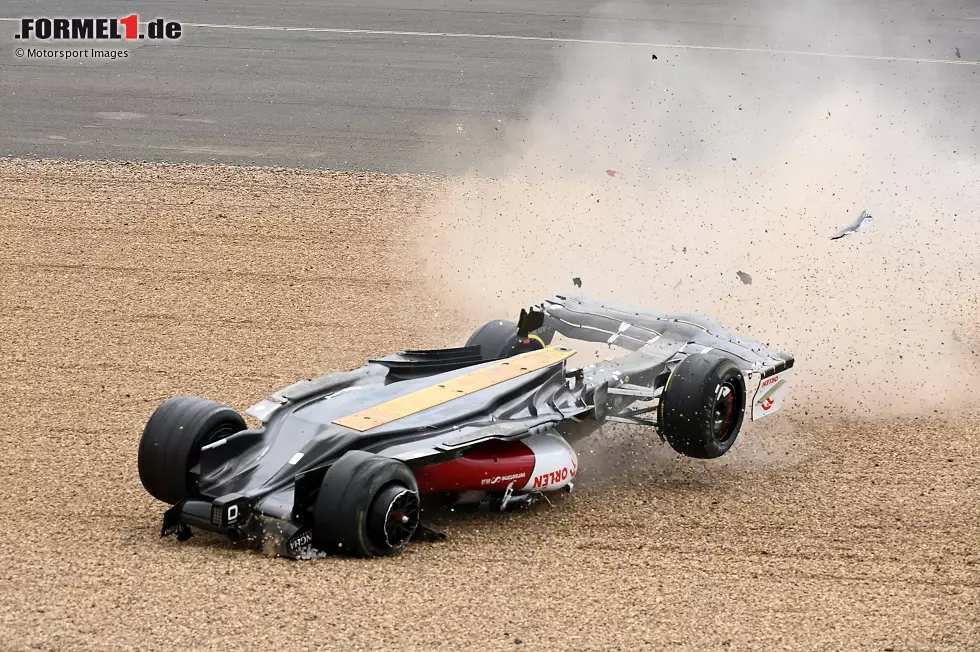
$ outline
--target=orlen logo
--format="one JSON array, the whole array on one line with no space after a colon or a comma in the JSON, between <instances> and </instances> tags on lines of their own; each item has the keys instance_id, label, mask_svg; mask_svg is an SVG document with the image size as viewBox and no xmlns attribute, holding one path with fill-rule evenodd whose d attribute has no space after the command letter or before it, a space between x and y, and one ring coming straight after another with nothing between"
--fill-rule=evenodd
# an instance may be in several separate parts
<instances>
[{"instance_id":1,"label":"orlen logo","mask_svg":"<svg viewBox=\"0 0 980 652\"><path fill-rule=\"evenodd\" d=\"M145 24L146 28L145 32L140 32L140 24L137 13L121 18L21 18L20 33L15 34L15 39L52 40L134 40L138 39L165 40L175 40L181 38L182 28L181 23L157 18Z\"/></svg>"},{"instance_id":2,"label":"orlen logo","mask_svg":"<svg viewBox=\"0 0 980 652\"><path fill-rule=\"evenodd\" d=\"M569 469L567 466L558 471L550 472L535 477L533 480L532 488L542 488L548 485L561 482L575 476L575 469Z\"/></svg>"},{"instance_id":3,"label":"orlen logo","mask_svg":"<svg viewBox=\"0 0 980 652\"><path fill-rule=\"evenodd\" d=\"M763 381L761 386L766 387L773 384L778 381L778 374L777 376L773 376Z\"/></svg>"}]
</instances>

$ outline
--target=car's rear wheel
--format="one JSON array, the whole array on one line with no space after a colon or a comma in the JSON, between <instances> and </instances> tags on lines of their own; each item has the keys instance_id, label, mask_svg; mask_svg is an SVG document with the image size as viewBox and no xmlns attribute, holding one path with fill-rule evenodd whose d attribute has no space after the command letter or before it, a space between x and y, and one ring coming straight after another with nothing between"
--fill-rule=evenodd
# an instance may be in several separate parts
<instances>
[{"instance_id":1,"label":"car's rear wheel","mask_svg":"<svg viewBox=\"0 0 980 652\"><path fill-rule=\"evenodd\" d=\"M658 411L658 424L661 433L673 449L687 456L705 459L717 458L726 453L734 443L740 431L744 416L746 395L744 378L738 366L729 359L712 355L697 354L688 356L675 367L662 394Z\"/></svg>"},{"instance_id":2,"label":"car's rear wheel","mask_svg":"<svg viewBox=\"0 0 980 652\"><path fill-rule=\"evenodd\" d=\"M157 499L170 504L174 504L197 492L196 479L190 470L199 463L201 447L245 429L247 423L232 407L194 396L178 396L166 400L152 415L145 426L138 449L138 468L141 481L145 489Z\"/></svg>"},{"instance_id":3,"label":"car's rear wheel","mask_svg":"<svg viewBox=\"0 0 980 652\"><path fill-rule=\"evenodd\" d=\"M349 451L327 470L314 505L312 536L314 547L327 552L337 551L356 556L369 557L392 555L400 552L413 536L419 524L420 506L418 486L413 473L405 464L397 460L361 451Z\"/></svg>"},{"instance_id":4,"label":"car's rear wheel","mask_svg":"<svg viewBox=\"0 0 980 652\"><path fill-rule=\"evenodd\" d=\"M518 335L518 324L512 321L502 320L495 320L486 323L475 331L466 342L466 346L480 346L482 359L487 360L495 360L514 356L519 354L544 348L545 344L541 338L533 335L522 339Z\"/></svg>"}]
</instances>

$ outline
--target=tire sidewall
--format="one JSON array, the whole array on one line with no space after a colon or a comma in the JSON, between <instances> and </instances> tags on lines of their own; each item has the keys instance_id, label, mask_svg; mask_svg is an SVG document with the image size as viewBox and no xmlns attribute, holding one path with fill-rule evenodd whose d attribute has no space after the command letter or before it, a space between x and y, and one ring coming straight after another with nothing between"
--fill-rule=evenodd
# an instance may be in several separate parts
<instances>
[{"instance_id":1,"label":"tire sidewall","mask_svg":"<svg viewBox=\"0 0 980 652\"><path fill-rule=\"evenodd\" d=\"M194 396L178 396L166 400L151 416L144 428L138 450L138 468L141 481L145 489L154 497L169 504L174 504L199 490L189 473L199 459L200 448L213 440L248 428L244 420L232 407Z\"/></svg>"},{"instance_id":2,"label":"tire sidewall","mask_svg":"<svg viewBox=\"0 0 980 652\"><path fill-rule=\"evenodd\" d=\"M405 464L397 460L361 451L349 451L327 470L314 505L313 524L313 545L326 552L340 551L357 556L370 557L391 555L401 551L402 546L390 548L384 542L372 541L368 527L368 518L375 499L384 488L391 484L399 484L418 495L418 486L414 475Z\"/></svg>"},{"instance_id":3,"label":"tire sidewall","mask_svg":"<svg viewBox=\"0 0 980 652\"><path fill-rule=\"evenodd\" d=\"M482 358L487 361L511 357L518 354L544 348L543 342L538 338L530 338L530 343L522 342L517 336L518 324L512 321L502 320L494 320L484 324L474 332L466 342L466 346L480 346Z\"/></svg>"},{"instance_id":4,"label":"tire sidewall","mask_svg":"<svg viewBox=\"0 0 980 652\"><path fill-rule=\"evenodd\" d=\"M673 371L662 394L658 415L661 432L674 450L687 456L705 459L712 459L722 456L732 447L739 436L745 413L746 399L746 390L744 378L738 366L732 360L722 357L699 354L686 357ZM713 434L713 419L717 396L717 388L732 379L737 389L735 422L732 427L734 432L726 441L718 441Z\"/></svg>"}]
</instances>

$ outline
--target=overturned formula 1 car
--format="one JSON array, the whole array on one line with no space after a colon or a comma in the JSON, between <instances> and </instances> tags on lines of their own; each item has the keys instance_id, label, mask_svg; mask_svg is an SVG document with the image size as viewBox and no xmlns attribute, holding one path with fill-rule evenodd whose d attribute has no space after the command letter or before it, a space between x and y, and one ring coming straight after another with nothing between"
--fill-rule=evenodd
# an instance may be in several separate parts
<instances>
[{"instance_id":1,"label":"overturned formula 1 car","mask_svg":"<svg viewBox=\"0 0 980 652\"><path fill-rule=\"evenodd\" d=\"M502 509L527 504L542 492L570 490L579 464L571 444L608 421L649 426L678 452L697 458L717 458L729 450L738 435L747 410L752 420L776 412L785 396L794 358L733 334L707 318L688 314L663 314L558 295L522 313L518 322L492 321L478 329L463 348L403 351L372 361L359 368L293 384L245 411L263 424L252 430L234 409L202 398L182 396L164 401L147 422L139 445L138 464L141 481L149 494L173 506L164 514L163 533L186 539L194 528L223 534L286 557L307 558L335 552L363 556L389 555L430 531L420 521L420 498L428 496L452 503L481 502ZM550 345L556 332L570 339L611 344L626 349L620 357L579 368L568 365L573 349Z\"/></svg>"}]
</instances>

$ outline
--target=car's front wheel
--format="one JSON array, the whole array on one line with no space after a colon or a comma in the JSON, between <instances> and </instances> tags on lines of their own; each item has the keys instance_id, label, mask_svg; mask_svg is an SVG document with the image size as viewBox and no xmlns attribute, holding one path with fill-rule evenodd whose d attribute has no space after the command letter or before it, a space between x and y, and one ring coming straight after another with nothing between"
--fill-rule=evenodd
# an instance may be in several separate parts
<instances>
[{"instance_id":1,"label":"car's front wheel","mask_svg":"<svg viewBox=\"0 0 980 652\"><path fill-rule=\"evenodd\" d=\"M730 449L739 434L744 417L746 394L744 378L738 366L729 359L713 355L695 354L686 357L674 368L663 391L658 409L658 425L661 433L675 451L691 457L709 459L720 457Z\"/></svg>"}]
</instances>

